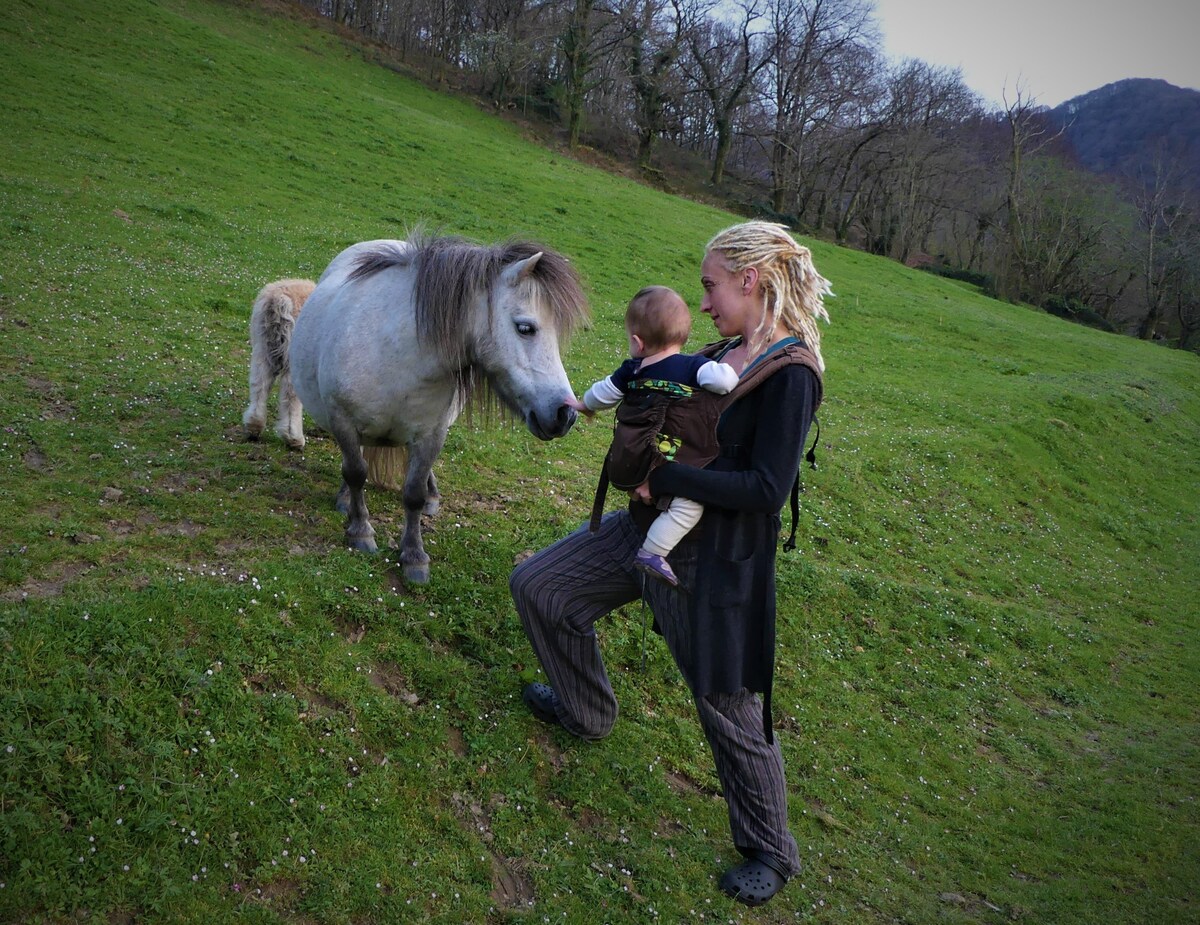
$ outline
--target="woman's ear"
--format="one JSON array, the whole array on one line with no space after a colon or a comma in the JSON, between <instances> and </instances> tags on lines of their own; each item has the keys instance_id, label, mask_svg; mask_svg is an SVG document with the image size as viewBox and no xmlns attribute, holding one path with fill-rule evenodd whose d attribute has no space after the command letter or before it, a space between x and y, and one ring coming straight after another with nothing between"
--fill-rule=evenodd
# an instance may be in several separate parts
<instances>
[{"instance_id":1,"label":"woman's ear","mask_svg":"<svg viewBox=\"0 0 1200 925\"><path fill-rule=\"evenodd\" d=\"M742 272L742 291L745 296L752 292L759 279L759 274L756 267L748 266Z\"/></svg>"}]
</instances>

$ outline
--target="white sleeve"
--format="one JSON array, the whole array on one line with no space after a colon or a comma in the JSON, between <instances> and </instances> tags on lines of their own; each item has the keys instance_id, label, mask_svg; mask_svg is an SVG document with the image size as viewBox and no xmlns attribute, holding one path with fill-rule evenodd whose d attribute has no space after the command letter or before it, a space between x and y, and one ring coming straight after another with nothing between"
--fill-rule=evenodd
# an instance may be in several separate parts
<instances>
[{"instance_id":1,"label":"white sleeve","mask_svg":"<svg viewBox=\"0 0 1200 925\"><path fill-rule=\"evenodd\" d=\"M611 377L597 381L588 389L583 398L584 405L591 411L603 410L614 407L622 401L624 395L614 383Z\"/></svg>"},{"instance_id":2,"label":"white sleeve","mask_svg":"<svg viewBox=\"0 0 1200 925\"><path fill-rule=\"evenodd\" d=\"M704 388L717 394L726 394L733 390L739 379L739 375L732 366L714 361L711 361L701 366L697 373L697 382Z\"/></svg>"}]
</instances>

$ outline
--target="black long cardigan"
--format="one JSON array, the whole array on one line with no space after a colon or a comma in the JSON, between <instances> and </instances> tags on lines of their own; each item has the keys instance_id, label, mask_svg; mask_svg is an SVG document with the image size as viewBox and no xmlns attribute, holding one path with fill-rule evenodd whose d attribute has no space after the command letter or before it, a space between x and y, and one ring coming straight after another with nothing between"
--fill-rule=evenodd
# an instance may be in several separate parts
<instances>
[{"instance_id":1,"label":"black long cardigan","mask_svg":"<svg viewBox=\"0 0 1200 925\"><path fill-rule=\"evenodd\" d=\"M764 735L771 742L771 695L775 661L776 617L775 557L781 523L779 514L795 481L806 437L823 389L815 372L800 364L784 366L724 411L717 429L723 454L703 469L676 463L664 464L652 473L648 484L652 494L687 497L705 504L705 512L696 534L700 545L696 580L689 596L692 623L694 695L747 689L764 694Z\"/></svg>"}]
</instances>

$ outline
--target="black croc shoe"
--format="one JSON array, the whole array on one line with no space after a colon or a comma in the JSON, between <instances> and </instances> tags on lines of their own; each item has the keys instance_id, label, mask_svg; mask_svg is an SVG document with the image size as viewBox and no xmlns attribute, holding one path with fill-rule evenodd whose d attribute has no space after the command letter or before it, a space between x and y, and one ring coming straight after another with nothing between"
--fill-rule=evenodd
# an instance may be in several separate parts
<instances>
[{"instance_id":1,"label":"black croc shoe","mask_svg":"<svg viewBox=\"0 0 1200 925\"><path fill-rule=\"evenodd\" d=\"M720 889L729 896L749 906L757 906L767 902L786 884L787 878L769 865L758 859L751 859L725 872L719 883Z\"/></svg>"},{"instance_id":2,"label":"black croc shoe","mask_svg":"<svg viewBox=\"0 0 1200 925\"><path fill-rule=\"evenodd\" d=\"M523 690L522 699L536 718L546 723L560 725L557 709L559 705L558 697L550 686L539 682L528 684Z\"/></svg>"}]
</instances>

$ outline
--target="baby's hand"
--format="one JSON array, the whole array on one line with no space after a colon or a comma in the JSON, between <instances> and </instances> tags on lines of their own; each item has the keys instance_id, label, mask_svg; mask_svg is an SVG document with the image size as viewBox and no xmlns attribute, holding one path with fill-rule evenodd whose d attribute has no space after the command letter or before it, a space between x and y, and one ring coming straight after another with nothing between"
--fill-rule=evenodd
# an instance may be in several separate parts
<instances>
[{"instance_id":1,"label":"baby's hand","mask_svg":"<svg viewBox=\"0 0 1200 925\"><path fill-rule=\"evenodd\" d=\"M567 405L588 418L592 418L596 412L587 407L583 401L571 395L566 401Z\"/></svg>"}]
</instances>

